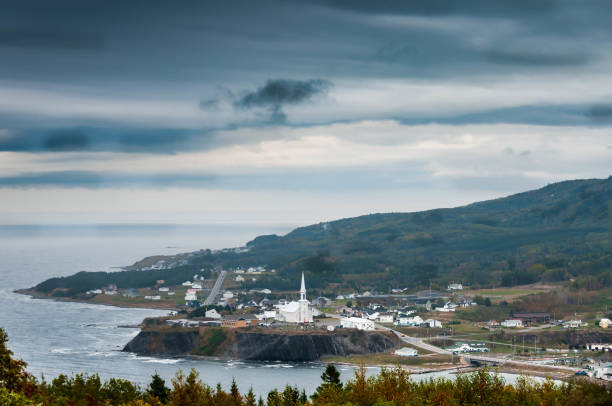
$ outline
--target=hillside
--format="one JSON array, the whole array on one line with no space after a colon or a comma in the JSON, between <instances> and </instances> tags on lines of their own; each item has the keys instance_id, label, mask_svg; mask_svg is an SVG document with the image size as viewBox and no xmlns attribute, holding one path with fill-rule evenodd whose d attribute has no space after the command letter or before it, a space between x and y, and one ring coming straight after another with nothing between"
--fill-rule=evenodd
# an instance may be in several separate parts
<instances>
[{"instance_id":1,"label":"hillside","mask_svg":"<svg viewBox=\"0 0 612 406\"><path fill-rule=\"evenodd\" d=\"M334 283L354 288L427 287L441 285L453 280L476 286L513 285L539 281L552 282L573 278L595 288L612 285L612 177L605 179L574 180L552 184L540 189L460 207L411 213L372 214L298 228L284 236L271 235L259 236L247 244L248 250L201 251L181 256L182 265L170 270L139 272L128 271L114 274L96 273L96 283L88 284L87 290L100 286L101 281L122 281L118 284L128 288L131 279L138 280L138 286L145 286L149 279L178 279L202 268L264 265L278 270L274 275L260 278L246 287L268 287L274 289L295 289L298 272L308 272L309 287L322 288ZM62 286L73 292L90 278L82 273L74 277L50 279L37 286L37 290L48 291ZM142 275L151 272L150 277Z\"/></svg>"}]
</instances>

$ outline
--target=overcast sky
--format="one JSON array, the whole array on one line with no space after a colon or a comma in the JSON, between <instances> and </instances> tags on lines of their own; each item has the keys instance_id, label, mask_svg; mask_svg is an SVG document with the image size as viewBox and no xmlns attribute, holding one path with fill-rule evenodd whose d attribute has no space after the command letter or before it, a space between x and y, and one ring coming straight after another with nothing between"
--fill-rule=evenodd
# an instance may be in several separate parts
<instances>
[{"instance_id":1,"label":"overcast sky","mask_svg":"<svg viewBox=\"0 0 612 406\"><path fill-rule=\"evenodd\" d=\"M609 1L548 0L306 1L106 1L22 0L0 4L0 223L218 223L305 224L375 212L410 211L453 206L527 190L561 180L610 176L612 171L612 6Z\"/></svg>"}]
</instances>

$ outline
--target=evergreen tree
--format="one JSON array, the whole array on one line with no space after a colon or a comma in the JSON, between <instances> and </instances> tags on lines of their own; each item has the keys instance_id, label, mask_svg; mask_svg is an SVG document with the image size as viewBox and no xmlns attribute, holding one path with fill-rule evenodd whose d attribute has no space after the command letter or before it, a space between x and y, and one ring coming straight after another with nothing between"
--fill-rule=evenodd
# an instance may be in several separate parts
<instances>
[{"instance_id":1,"label":"evergreen tree","mask_svg":"<svg viewBox=\"0 0 612 406\"><path fill-rule=\"evenodd\" d=\"M325 370L321 376L324 385L328 385L333 386L339 389L343 388L340 379L340 373L335 366L335 365L331 363L327 365Z\"/></svg>"},{"instance_id":2,"label":"evergreen tree","mask_svg":"<svg viewBox=\"0 0 612 406\"><path fill-rule=\"evenodd\" d=\"M242 404L242 399L238 388L235 380L233 377L230 392L231 397L232 401L233 406L241 406Z\"/></svg>"},{"instance_id":3,"label":"evergreen tree","mask_svg":"<svg viewBox=\"0 0 612 406\"><path fill-rule=\"evenodd\" d=\"M245 403L244 401L245 406L256 406L256 400L252 387L251 387L245 397ZM260 397L260 402L261 400L263 404L263 402Z\"/></svg>"},{"instance_id":4,"label":"evergreen tree","mask_svg":"<svg viewBox=\"0 0 612 406\"><path fill-rule=\"evenodd\" d=\"M152 380L150 384L147 392L152 396L157 398L161 402L166 404L170 390L165 384L165 380L160 377L156 372L152 377Z\"/></svg>"}]
</instances>

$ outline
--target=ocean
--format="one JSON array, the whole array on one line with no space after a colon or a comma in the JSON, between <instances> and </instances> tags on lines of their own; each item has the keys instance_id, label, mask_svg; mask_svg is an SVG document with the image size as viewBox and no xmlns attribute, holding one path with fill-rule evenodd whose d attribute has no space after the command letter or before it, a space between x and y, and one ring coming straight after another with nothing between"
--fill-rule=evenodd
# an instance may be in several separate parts
<instances>
[{"instance_id":1,"label":"ocean","mask_svg":"<svg viewBox=\"0 0 612 406\"><path fill-rule=\"evenodd\" d=\"M141 357L120 350L137 333L139 329L124 327L137 324L147 317L166 314L163 310L127 309L114 307L36 299L13 293L15 289L31 287L50 277L68 275L81 271L115 271L149 255L189 252L202 248L220 248L241 246L259 234L284 234L293 227L279 225L156 225L46 226L26 225L22 226L0 226L0 324L9 334L9 349L28 363L28 370L36 376L49 380L61 374L86 373L97 373L104 379L112 377L125 378L142 385L148 384L152 375L157 372L167 381L167 385L178 370L188 371L195 367L204 382L212 386L221 383L227 390L234 378L242 392L252 387L256 394L265 396L269 390L283 387L287 384L304 389L310 395L320 383L320 378L324 365L316 363L246 362L239 361ZM341 378L345 380L353 376L354 368L340 365ZM446 373L415 376L415 380L450 375ZM376 373L379 368L368 368L368 374Z\"/></svg>"}]
</instances>

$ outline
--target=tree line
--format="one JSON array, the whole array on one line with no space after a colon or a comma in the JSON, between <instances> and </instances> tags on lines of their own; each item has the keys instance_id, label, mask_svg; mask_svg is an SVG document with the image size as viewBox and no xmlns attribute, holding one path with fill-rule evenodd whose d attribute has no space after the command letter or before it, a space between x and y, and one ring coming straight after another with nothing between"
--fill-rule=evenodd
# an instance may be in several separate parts
<instances>
[{"instance_id":1,"label":"tree line","mask_svg":"<svg viewBox=\"0 0 612 406\"><path fill-rule=\"evenodd\" d=\"M480 405L503 406L516 405L587 406L612 405L612 388L578 379L558 386L551 379L539 384L526 377L519 378L516 384L510 385L497 375L486 370L458 375L455 380L433 379L418 382L412 379L408 372L399 367L391 369L383 368L378 375L367 377L363 367L357 370L353 378L344 383L340 380L340 374L334 365L328 364L321 376L322 382L311 396L295 387L287 385L283 390L271 390L265 398L256 397L251 388L246 394L239 391L237 383L233 381L229 391L225 391L218 383L214 388L201 381L196 370L191 370L186 376L181 370L176 374L169 388L159 375L155 374L149 384L143 388L123 379L113 379L102 382L99 376L78 374L71 377L61 375L48 382L44 380L39 381L26 371L26 363L15 359L7 346L7 334L0 328L0 406L51 405L74 406L292 406L352 405L367 406L420 405Z\"/></svg>"}]
</instances>

